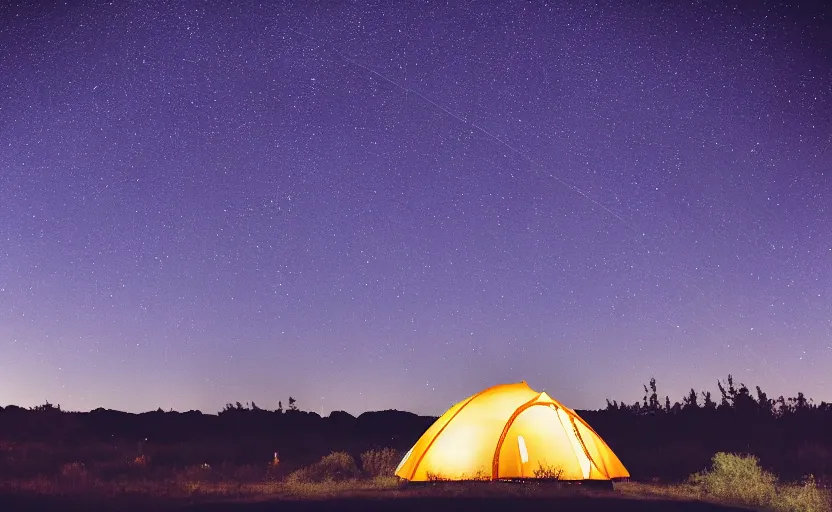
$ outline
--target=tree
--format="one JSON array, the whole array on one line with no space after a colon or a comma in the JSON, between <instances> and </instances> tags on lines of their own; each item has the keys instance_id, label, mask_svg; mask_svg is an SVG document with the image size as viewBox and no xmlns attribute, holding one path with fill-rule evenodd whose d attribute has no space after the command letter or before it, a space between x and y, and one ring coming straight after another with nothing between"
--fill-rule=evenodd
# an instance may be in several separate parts
<instances>
[{"instance_id":1,"label":"tree","mask_svg":"<svg viewBox=\"0 0 832 512\"><path fill-rule=\"evenodd\" d=\"M55 406L46 400L44 404L33 407L30 409L34 411L38 411L47 412L56 411L61 412L60 405Z\"/></svg>"},{"instance_id":2,"label":"tree","mask_svg":"<svg viewBox=\"0 0 832 512\"><path fill-rule=\"evenodd\" d=\"M643 400L643 410L646 412L655 414L661 410L661 408L658 397L656 380L653 376L649 382L649 391L647 385L643 385L645 394Z\"/></svg>"},{"instance_id":3,"label":"tree","mask_svg":"<svg viewBox=\"0 0 832 512\"><path fill-rule=\"evenodd\" d=\"M775 400L776 405L776 409L777 415L781 417L786 414L792 412L790 405L786 401L783 395L780 395L776 401Z\"/></svg>"},{"instance_id":4,"label":"tree","mask_svg":"<svg viewBox=\"0 0 832 512\"><path fill-rule=\"evenodd\" d=\"M721 407L730 408L733 404L733 400L736 395L736 390L733 383L733 378L731 374L729 374L727 379L728 389L725 388L720 380L717 381L718 388L722 396L721 403Z\"/></svg>"},{"instance_id":5,"label":"tree","mask_svg":"<svg viewBox=\"0 0 832 512\"><path fill-rule=\"evenodd\" d=\"M716 409L716 403L712 400L712 396L710 391L702 391L703 401L703 409L712 410Z\"/></svg>"},{"instance_id":6,"label":"tree","mask_svg":"<svg viewBox=\"0 0 832 512\"><path fill-rule=\"evenodd\" d=\"M741 383L739 388L736 392L736 394L733 399L733 407L736 411L747 414L750 414L759 409L759 406L757 402L751 394L748 387L743 383Z\"/></svg>"},{"instance_id":7,"label":"tree","mask_svg":"<svg viewBox=\"0 0 832 512\"><path fill-rule=\"evenodd\" d=\"M650 381L650 390L651 388L650 403L651 409L655 410L659 410L659 402L657 392L657 387L656 380L653 376Z\"/></svg>"},{"instance_id":8,"label":"tree","mask_svg":"<svg viewBox=\"0 0 832 512\"><path fill-rule=\"evenodd\" d=\"M687 396L683 398L683 406L684 410L694 410L699 409L698 400L698 394L692 387Z\"/></svg>"},{"instance_id":9,"label":"tree","mask_svg":"<svg viewBox=\"0 0 832 512\"><path fill-rule=\"evenodd\" d=\"M772 410L774 404L772 400L768 398L766 393L761 390L760 386L756 386L757 397L757 401L759 409L761 413L767 416L771 416L773 411Z\"/></svg>"},{"instance_id":10,"label":"tree","mask_svg":"<svg viewBox=\"0 0 832 512\"><path fill-rule=\"evenodd\" d=\"M679 414L682 410L682 404L677 401L673 403L671 410L672 415L673 414Z\"/></svg>"},{"instance_id":11,"label":"tree","mask_svg":"<svg viewBox=\"0 0 832 512\"><path fill-rule=\"evenodd\" d=\"M289 403L288 410L291 411L297 411L298 407L294 404L296 404L296 400L292 397L290 396L288 400L288 405Z\"/></svg>"},{"instance_id":12,"label":"tree","mask_svg":"<svg viewBox=\"0 0 832 512\"><path fill-rule=\"evenodd\" d=\"M788 400L790 405L790 409L795 412L800 411L806 410L811 408L810 404L811 400L807 400L802 392L798 392L797 397L790 397Z\"/></svg>"}]
</instances>

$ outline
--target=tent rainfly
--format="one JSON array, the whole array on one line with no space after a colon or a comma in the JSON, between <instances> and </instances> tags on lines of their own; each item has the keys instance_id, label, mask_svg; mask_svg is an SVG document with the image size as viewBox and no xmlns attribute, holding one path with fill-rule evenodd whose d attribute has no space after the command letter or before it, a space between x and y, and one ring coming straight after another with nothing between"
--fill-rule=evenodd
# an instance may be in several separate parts
<instances>
[{"instance_id":1,"label":"tent rainfly","mask_svg":"<svg viewBox=\"0 0 832 512\"><path fill-rule=\"evenodd\" d=\"M395 472L397 476L411 481L442 480L489 480L557 477L562 480L608 480L630 477L629 473L615 454L594 430L572 410L547 395L533 390L524 382L498 385L482 391L454 405L433 423L401 460Z\"/></svg>"}]
</instances>

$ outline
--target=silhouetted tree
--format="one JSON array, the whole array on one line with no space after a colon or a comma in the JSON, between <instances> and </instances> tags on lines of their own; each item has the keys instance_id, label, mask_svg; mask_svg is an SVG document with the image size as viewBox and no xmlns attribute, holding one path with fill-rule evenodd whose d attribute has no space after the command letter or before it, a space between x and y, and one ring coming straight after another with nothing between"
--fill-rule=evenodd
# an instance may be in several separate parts
<instances>
[{"instance_id":1,"label":"silhouetted tree","mask_svg":"<svg viewBox=\"0 0 832 512\"><path fill-rule=\"evenodd\" d=\"M55 406L46 400L44 404L33 407L30 409L34 411L45 412L60 412L61 410L60 405Z\"/></svg>"},{"instance_id":2,"label":"silhouetted tree","mask_svg":"<svg viewBox=\"0 0 832 512\"><path fill-rule=\"evenodd\" d=\"M656 380L653 376L650 381L650 390L651 388L650 403L651 409L655 410L659 410L659 404L657 392L657 387Z\"/></svg>"},{"instance_id":3,"label":"silhouetted tree","mask_svg":"<svg viewBox=\"0 0 832 512\"><path fill-rule=\"evenodd\" d=\"M795 412L802 411L812 408L810 407L811 400L807 400L802 392L798 392L797 397L790 397L789 399L790 409Z\"/></svg>"},{"instance_id":4,"label":"silhouetted tree","mask_svg":"<svg viewBox=\"0 0 832 512\"><path fill-rule=\"evenodd\" d=\"M702 391L703 401L703 409L708 410L712 410L716 409L716 403L712 400L712 396L710 391Z\"/></svg>"},{"instance_id":5,"label":"silhouetted tree","mask_svg":"<svg viewBox=\"0 0 832 512\"><path fill-rule=\"evenodd\" d=\"M656 380L653 376L649 382L649 391L647 385L643 385L645 394L643 401L643 406L642 411L646 413L653 414L660 412L661 408L658 397Z\"/></svg>"},{"instance_id":6,"label":"silhouetted tree","mask_svg":"<svg viewBox=\"0 0 832 512\"><path fill-rule=\"evenodd\" d=\"M734 397L736 396L736 390L733 383L733 378L731 374L729 374L727 379L728 389L725 388L720 380L717 381L717 385L722 397L720 406L725 408L729 408L732 406Z\"/></svg>"},{"instance_id":7,"label":"silhouetted tree","mask_svg":"<svg viewBox=\"0 0 832 512\"><path fill-rule=\"evenodd\" d=\"M698 395L696 391L691 387L689 394L683 398L684 406L683 405L684 410L695 410L699 409L698 400Z\"/></svg>"},{"instance_id":8,"label":"silhouetted tree","mask_svg":"<svg viewBox=\"0 0 832 512\"><path fill-rule=\"evenodd\" d=\"M759 409L759 405L750 392L749 388L742 382L737 390L732 403L734 409L739 412L745 414L752 414Z\"/></svg>"},{"instance_id":9,"label":"silhouetted tree","mask_svg":"<svg viewBox=\"0 0 832 512\"><path fill-rule=\"evenodd\" d=\"M290 396L288 400L288 405L289 403L288 410L291 411L297 411L298 407L294 404L296 404L296 400L292 397Z\"/></svg>"},{"instance_id":10,"label":"silhouetted tree","mask_svg":"<svg viewBox=\"0 0 832 512\"><path fill-rule=\"evenodd\" d=\"M771 416L773 407L773 401L768 398L766 393L762 391L759 385L756 387L757 397L757 401L758 407L761 413L766 416Z\"/></svg>"},{"instance_id":11,"label":"silhouetted tree","mask_svg":"<svg viewBox=\"0 0 832 512\"><path fill-rule=\"evenodd\" d=\"M655 379L643 386L644 396L631 405L615 401L607 401L607 410L615 410L617 414L605 416L603 409L589 420L604 439L631 465L633 474L664 476L671 478L682 477L700 469L709 455L718 451L728 451L749 453L765 459L772 468L778 468L784 478L798 478L804 474L828 474L830 467L824 455L832 450L832 439L828 434L832 425L832 404L823 402L818 405L801 392L790 398L779 397L774 401L758 386L751 387L735 381L730 373L727 380L716 380L722 400L715 402L710 391L701 391L701 398L694 388L672 406L667 395L662 406L657 407ZM690 459L661 455L649 460L639 458L646 448L662 452L681 442ZM660 411L668 411L670 419L685 410L684 421L668 421Z\"/></svg>"},{"instance_id":12,"label":"silhouetted tree","mask_svg":"<svg viewBox=\"0 0 832 512\"><path fill-rule=\"evenodd\" d=\"M780 395L774 403L776 404L776 415L781 417L786 414L790 412L790 408L785 399L783 395Z\"/></svg>"}]
</instances>

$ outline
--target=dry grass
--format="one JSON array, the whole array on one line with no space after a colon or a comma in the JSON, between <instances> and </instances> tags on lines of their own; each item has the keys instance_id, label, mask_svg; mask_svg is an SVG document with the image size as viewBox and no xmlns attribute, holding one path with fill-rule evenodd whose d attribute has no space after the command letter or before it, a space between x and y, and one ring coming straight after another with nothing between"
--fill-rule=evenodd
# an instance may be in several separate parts
<instances>
[{"instance_id":1,"label":"dry grass","mask_svg":"<svg viewBox=\"0 0 832 512\"><path fill-rule=\"evenodd\" d=\"M658 483L632 482L622 482L615 485L616 490L627 496L642 498L646 498L667 499L689 501L707 501L699 489L694 486L687 484L670 485Z\"/></svg>"},{"instance_id":2,"label":"dry grass","mask_svg":"<svg viewBox=\"0 0 832 512\"><path fill-rule=\"evenodd\" d=\"M615 493L565 485L558 481L521 483L478 481L475 474L468 482L443 482L440 474L433 481L417 485L406 483L392 475L391 465L398 457L392 450L362 453L360 470L350 454L336 452L307 467L291 472L287 478L282 478L275 463L258 466L211 466L202 464L174 470L153 467L152 463L130 460L117 467L69 462L46 474L22 478L0 478L0 491L45 496L80 496L105 499L132 496L156 499L223 500L255 500L357 498L409 498L422 497L445 498L552 498L575 495L625 498L686 500L752 507L757 510L776 512L832 512L832 497L829 490L821 489L811 477L797 483L781 483L771 474L763 470L754 457L725 454L715 456L709 469L693 476L684 484L670 485L635 483L617 483ZM559 476L558 468L541 468L552 478Z\"/></svg>"},{"instance_id":3,"label":"dry grass","mask_svg":"<svg viewBox=\"0 0 832 512\"><path fill-rule=\"evenodd\" d=\"M332 453L314 464L294 471L284 478L278 465L273 461L261 467L251 466L211 466L207 464L194 465L176 470L152 467L143 459L140 464L133 461L108 466L94 465L89 467L79 462L66 463L57 470L31 477L0 477L0 492L30 494L45 496L87 496L105 498L127 495L140 495L149 497L170 499L203 497L228 498L248 498L267 497L308 498L337 496L355 493L384 491L399 488L400 480L391 474L385 475L393 452L366 452L363 458L366 465L365 473L359 470L352 456L343 452Z\"/></svg>"},{"instance_id":4,"label":"dry grass","mask_svg":"<svg viewBox=\"0 0 832 512\"><path fill-rule=\"evenodd\" d=\"M153 480L147 479L107 481L90 478L82 481L42 477L25 480L7 480L0 482L0 491L48 496L86 496L102 498L109 498L127 495L140 495L154 498L173 499L188 498L225 499L322 499L350 497L397 498L429 497L446 498L474 497L478 498L499 497L549 497L566 495L587 494L582 490L562 487L556 484L523 484L483 481L452 482L415 485L407 483L395 477L382 477L312 482L296 480L247 482L187 478L181 476L176 478Z\"/></svg>"},{"instance_id":5,"label":"dry grass","mask_svg":"<svg viewBox=\"0 0 832 512\"><path fill-rule=\"evenodd\" d=\"M812 475L800 482L794 483L779 483L776 476L762 469L756 456L719 453L713 457L711 469L692 475L685 484L667 485L636 483L618 483L617 488L626 494L636 496L648 496L689 500L696 500L725 505L747 507L754 510L770 512L832 512L832 492L819 486Z\"/></svg>"},{"instance_id":6,"label":"dry grass","mask_svg":"<svg viewBox=\"0 0 832 512\"><path fill-rule=\"evenodd\" d=\"M311 465L297 470L293 472L288 476L287 481L296 484L304 484L334 482L342 482L358 480L362 475L354 459L349 453L343 452L333 452Z\"/></svg>"},{"instance_id":7,"label":"dry grass","mask_svg":"<svg viewBox=\"0 0 832 512\"><path fill-rule=\"evenodd\" d=\"M360 458L361 462L361 468L364 474L371 477L389 476L393 476L396 468L401 458L401 454L390 448L386 448L378 450L369 450L361 454Z\"/></svg>"}]
</instances>

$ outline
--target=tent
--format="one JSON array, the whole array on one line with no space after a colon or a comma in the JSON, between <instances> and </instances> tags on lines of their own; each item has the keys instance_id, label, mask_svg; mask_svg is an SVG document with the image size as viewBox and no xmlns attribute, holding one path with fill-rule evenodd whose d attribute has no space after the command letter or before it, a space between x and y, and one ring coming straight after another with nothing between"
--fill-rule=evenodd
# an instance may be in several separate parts
<instances>
[{"instance_id":1,"label":"tent","mask_svg":"<svg viewBox=\"0 0 832 512\"><path fill-rule=\"evenodd\" d=\"M498 385L477 393L454 405L433 423L401 460L394 474L409 481L443 480L484 480L542 478L558 478L562 480L607 480L629 477L629 473L618 458L596 432L572 410L542 392L535 392L524 382Z\"/></svg>"}]
</instances>

